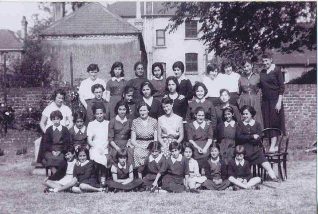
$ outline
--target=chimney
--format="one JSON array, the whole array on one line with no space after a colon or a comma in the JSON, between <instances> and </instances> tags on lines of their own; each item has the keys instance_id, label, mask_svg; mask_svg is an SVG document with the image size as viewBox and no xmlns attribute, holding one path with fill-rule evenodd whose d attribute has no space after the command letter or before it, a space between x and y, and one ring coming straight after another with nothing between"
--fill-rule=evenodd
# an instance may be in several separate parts
<instances>
[{"instance_id":1,"label":"chimney","mask_svg":"<svg viewBox=\"0 0 318 214\"><path fill-rule=\"evenodd\" d=\"M65 3L63 2L54 2L52 3L53 5L54 21L55 21L59 20L63 18L65 14Z\"/></svg>"},{"instance_id":2,"label":"chimney","mask_svg":"<svg viewBox=\"0 0 318 214\"><path fill-rule=\"evenodd\" d=\"M141 5L139 0L137 0L136 3L136 17L134 23L135 27L139 30L142 31L143 27L143 21L141 17Z\"/></svg>"},{"instance_id":3,"label":"chimney","mask_svg":"<svg viewBox=\"0 0 318 214\"><path fill-rule=\"evenodd\" d=\"M27 38L27 27L28 23L25 16L23 16L21 23L22 27L22 31L20 32L22 32L22 36L23 42L25 42Z\"/></svg>"},{"instance_id":4,"label":"chimney","mask_svg":"<svg viewBox=\"0 0 318 214\"><path fill-rule=\"evenodd\" d=\"M138 0L136 2L136 19L141 19L141 12L140 5L141 7L140 2L139 0Z\"/></svg>"}]
</instances>

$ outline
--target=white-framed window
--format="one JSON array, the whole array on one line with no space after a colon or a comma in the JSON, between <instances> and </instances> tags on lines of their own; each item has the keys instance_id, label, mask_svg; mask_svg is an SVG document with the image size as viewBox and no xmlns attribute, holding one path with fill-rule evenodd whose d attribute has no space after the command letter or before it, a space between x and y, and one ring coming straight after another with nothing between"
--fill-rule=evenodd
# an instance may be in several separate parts
<instances>
[{"instance_id":1,"label":"white-framed window","mask_svg":"<svg viewBox=\"0 0 318 214\"><path fill-rule=\"evenodd\" d=\"M156 46L163 46L167 45L165 43L165 30L163 29L158 29L160 30L156 30Z\"/></svg>"},{"instance_id":2,"label":"white-framed window","mask_svg":"<svg viewBox=\"0 0 318 214\"><path fill-rule=\"evenodd\" d=\"M197 25L197 21L192 20L190 21L185 21L185 38L197 38L198 32Z\"/></svg>"},{"instance_id":3,"label":"white-framed window","mask_svg":"<svg viewBox=\"0 0 318 214\"><path fill-rule=\"evenodd\" d=\"M185 56L185 71L188 72L192 73L197 72L198 72L198 54L196 53L186 53Z\"/></svg>"}]
</instances>

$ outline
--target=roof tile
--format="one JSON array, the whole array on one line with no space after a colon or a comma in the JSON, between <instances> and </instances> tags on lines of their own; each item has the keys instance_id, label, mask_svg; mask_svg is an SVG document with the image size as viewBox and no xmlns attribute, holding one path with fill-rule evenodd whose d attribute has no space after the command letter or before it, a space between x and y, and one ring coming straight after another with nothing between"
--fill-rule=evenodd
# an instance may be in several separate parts
<instances>
[{"instance_id":1,"label":"roof tile","mask_svg":"<svg viewBox=\"0 0 318 214\"><path fill-rule=\"evenodd\" d=\"M22 50L23 48L23 44L16 36L13 31L8 30L4 29L0 29L0 50Z\"/></svg>"}]
</instances>

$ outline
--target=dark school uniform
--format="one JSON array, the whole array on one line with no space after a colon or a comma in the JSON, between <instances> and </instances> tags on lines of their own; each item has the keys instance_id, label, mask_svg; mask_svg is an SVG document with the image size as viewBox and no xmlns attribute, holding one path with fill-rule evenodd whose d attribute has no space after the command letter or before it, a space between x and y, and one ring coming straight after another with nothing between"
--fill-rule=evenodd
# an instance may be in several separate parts
<instances>
[{"instance_id":1,"label":"dark school uniform","mask_svg":"<svg viewBox=\"0 0 318 214\"><path fill-rule=\"evenodd\" d=\"M114 189L123 190L128 191L133 190L142 185L142 180L140 179L132 179L134 180L127 184L124 184L117 182L113 180L107 180L106 183L109 188ZM120 165L119 163L111 166L111 173L113 174L117 174L117 178L120 179L128 179L130 173L133 173L133 169L132 165L127 162L125 165L125 166Z\"/></svg>"},{"instance_id":2,"label":"dark school uniform","mask_svg":"<svg viewBox=\"0 0 318 214\"><path fill-rule=\"evenodd\" d=\"M150 109L149 113L148 113L150 117L157 119L163 114L162 105L160 101L155 98L153 98L153 100L150 106L146 103L147 105ZM136 106L137 107L140 103L145 102L143 101L145 100L141 99L137 101ZM139 117L139 111L138 113L136 108L135 113L135 118Z\"/></svg>"},{"instance_id":3,"label":"dark school uniform","mask_svg":"<svg viewBox=\"0 0 318 214\"><path fill-rule=\"evenodd\" d=\"M112 77L106 84L106 90L110 92L109 109L110 115L110 119L116 116L116 114L114 111L116 104L120 101L122 97L122 93L124 88L126 84L126 80L125 80L122 78L118 78Z\"/></svg>"},{"instance_id":4,"label":"dark school uniform","mask_svg":"<svg viewBox=\"0 0 318 214\"><path fill-rule=\"evenodd\" d=\"M140 77L132 79L127 82L126 86L129 86L134 88L134 91L133 96L134 100L138 100L142 98L142 94L141 96L140 91L141 84L145 81L147 81L147 79L145 78L138 78Z\"/></svg>"},{"instance_id":5,"label":"dark school uniform","mask_svg":"<svg viewBox=\"0 0 318 214\"><path fill-rule=\"evenodd\" d=\"M212 159L207 160L207 162L205 165L205 175L207 178L207 180L201 185L204 187L210 190L223 190L230 186L230 183L227 178L227 167L225 163L219 158L218 160L214 161L212 161ZM218 184L214 183L213 180L214 179L222 179L222 183Z\"/></svg>"},{"instance_id":6,"label":"dark school uniform","mask_svg":"<svg viewBox=\"0 0 318 214\"><path fill-rule=\"evenodd\" d=\"M238 145L243 145L245 149L246 153L245 158L247 160L252 164L261 164L267 161L267 160L264 154L262 145L261 140L261 138L262 132L260 123L254 120L254 124L252 124L251 120L249 124L242 122L238 123L236 135ZM258 139L254 139L252 135L257 134L260 136Z\"/></svg>"},{"instance_id":7,"label":"dark school uniform","mask_svg":"<svg viewBox=\"0 0 318 214\"><path fill-rule=\"evenodd\" d=\"M68 147L71 146L71 141L70 134L67 128L61 125L57 128L53 128L53 124L52 126L48 127L42 139L39 151L38 161L43 163L44 166L49 167L59 167L65 164L66 159L65 161L64 155L66 152ZM57 156L54 156L51 151L58 151L62 152Z\"/></svg>"},{"instance_id":8,"label":"dark school uniform","mask_svg":"<svg viewBox=\"0 0 318 214\"><path fill-rule=\"evenodd\" d=\"M143 186L147 188L147 187L151 187L156 177L156 176L164 166L164 165L166 162L165 156L162 154L158 154L160 155L156 158L153 158L152 155L149 155L146 159L144 165L143 165L138 168L138 172L143 174Z\"/></svg>"},{"instance_id":9,"label":"dark school uniform","mask_svg":"<svg viewBox=\"0 0 318 214\"><path fill-rule=\"evenodd\" d=\"M284 91L284 79L281 70L278 66L275 66L274 70L270 71L267 75L267 71L265 69L260 72L260 87L262 91L262 102L261 106L264 125L264 128L280 128L285 134L285 124L284 111L283 102L281 105L281 109L278 114L275 109L279 96L279 95L283 95ZM271 137L279 135L279 132L275 131L265 133Z\"/></svg>"},{"instance_id":10,"label":"dark school uniform","mask_svg":"<svg viewBox=\"0 0 318 214\"><path fill-rule=\"evenodd\" d=\"M182 79L179 83L179 91L178 93L185 96L185 97L187 101L192 99L193 97L193 89L191 81L188 79Z\"/></svg>"},{"instance_id":11,"label":"dark school uniform","mask_svg":"<svg viewBox=\"0 0 318 214\"><path fill-rule=\"evenodd\" d=\"M216 108L217 120L217 124L222 123L223 121L222 117L223 113L223 107L224 109L223 105L220 105L215 107ZM239 109L235 106L231 104L229 105L232 109L233 107L234 117L235 117L237 121L241 121L241 115Z\"/></svg>"},{"instance_id":12,"label":"dark school uniform","mask_svg":"<svg viewBox=\"0 0 318 214\"><path fill-rule=\"evenodd\" d=\"M82 183L87 184L94 187L99 187L97 176L96 169L94 162L91 160L89 160L83 164L78 162L76 163L74 167L73 176L77 178L77 182L76 186L78 186Z\"/></svg>"},{"instance_id":13,"label":"dark school uniform","mask_svg":"<svg viewBox=\"0 0 318 214\"><path fill-rule=\"evenodd\" d=\"M232 176L232 177L236 178L240 178L245 179L248 181L252 178L251 168L250 163L246 160L244 160L244 162L243 166L240 164L237 165L235 161L236 160L231 160L228 165L228 177Z\"/></svg>"},{"instance_id":14,"label":"dark school uniform","mask_svg":"<svg viewBox=\"0 0 318 214\"><path fill-rule=\"evenodd\" d=\"M166 163L162 169L160 169L160 173L164 175L162 179L162 189L167 190L165 191L179 193L184 191L185 189L184 183L183 181L185 177L185 175L189 175L189 164L187 159L185 158L180 154L178 158L174 159L171 155L166 161Z\"/></svg>"},{"instance_id":15,"label":"dark school uniform","mask_svg":"<svg viewBox=\"0 0 318 214\"><path fill-rule=\"evenodd\" d=\"M194 121L190 123L187 123L185 127L186 127L187 141L192 140L202 149L204 148L208 140L209 139L213 139L213 129L211 123L207 123L205 120L200 126L196 121ZM198 162L200 169L202 168L205 162L210 154L210 149L208 149L207 153L203 154L204 153L199 153L197 149L195 147L193 155L193 158L198 161Z\"/></svg>"},{"instance_id":16,"label":"dark school uniform","mask_svg":"<svg viewBox=\"0 0 318 214\"><path fill-rule=\"evenodd\" d=\"M79 130L79 129L75 127L77 126L73 126L69 131L70 132L71 142L73 147L79 146L84 147L88 145L87 138L87 127L85 126L81 127L83 128Z\"/></svg>"},{"instance_id":17,"label":"dark school uniform","mask_svg":"<svg viewBox=\"0 0 318 214\"><path fill-rule=\"evenodd\" d=\"M154 98L158 99L161 103L161 101L165 93L166 81L166 79L164 78L160 79L153 79L150 81L154 87L155 89L155 93L153 94Z\"/></svg>"},{"instance_id":18,"label":"dark school uniform","mask_svg":"<svg viewBox=\"0 0 318 214\"><path fill-rule=\"evenodd\" d=\"M219 124L218 123L216 137L217 135L217 142L219 143L220 149L220 155L225 163L225 164L229 164L227 163L234 158L234 153L236 142L235 143L236 137L236 135L237 123L233 120L229 123L225 121Z\"/></svg>"},{"instance_id":19,"label":"dark school uniform","mask_svg":"<svg viewBox=\"0 0 318 214\"><path fill-rule=\"evenodd\" d=\"M189 103L187 113L187 122L190 122L195 120L195 109L198 107L203 107L203 108L205 112L205 117L206 119L211 121L212 127L214 131L216 129L217 119L216 110L212 102L206 99L204 99L203 103L202 101L195 99L194 99L190 102Z\"/></svg>"},{"instance_id":20,"label":"dark school uniform","mask_svg":"<svg viewBox=\"0 0 318 214\"><path fill-rule=\"evenodd\" d=\"M104 105L106 111L105 114L105 120L110 120L110 116L109 105L107 101L103 99L98 100L95 98L88 101L87 100L87 105L86 120L86 124L87 124L92 121L96 119L95 118L92 108L92 107L97 104L97 105L101 104Z\"/></svg>"},{"instance_id":21,"label":"dark school uniform","mask_svg":"<svg viewBox=\"0 0 318 214\"><path fill-rule=\"evenodd\" d=\"M182 98L181 99L180 94L179 94L177 98L173 100L173 112L179 116L183 118L184 121L186 118L187 109L188 105L188 100L187 102L186 98ZM169 95L165 95L168 96L171 98Z\"/></svg>"}]
</instances>

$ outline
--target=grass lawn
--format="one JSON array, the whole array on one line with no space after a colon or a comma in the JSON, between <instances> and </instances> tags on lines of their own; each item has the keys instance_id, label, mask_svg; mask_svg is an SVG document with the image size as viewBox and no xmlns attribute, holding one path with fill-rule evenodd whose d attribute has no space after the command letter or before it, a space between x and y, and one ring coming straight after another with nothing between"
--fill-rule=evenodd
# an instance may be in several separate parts
<instances>
[{"instance_id":1,"label":"grass lawn","mask_svg":"<svg viewBox=\"0 0 318 214\"><path fill-rule=\"evenodd\" d=\"M196 214L207 213L309 213L317 213L316 200L316 155L312 154L302 154L298 153L297 160L292 157L288 164L288 180L281 183L265 182L275 188L269 188L262 185L259 191L255 190L237 191L227 190L219 192L213 191L203 191L199 194L184 193L178 194L153 194L145 192L139 193L89 193L80 195L68 193L46 194L42 192L44 188L41 183L45 177L31 174L32 168L30 164L33 158L33 150L31 141L27 141L28 154L16 157L15 152L21 145L8 140L7 143L2 139L0 142L0 147L5 149L5 156L0 157L0 213L65 213L69 214L74 213L109 213L113 214L118 213L192 213Z\"/></svg>"}]
</instances>

